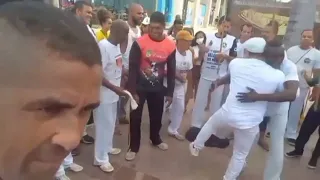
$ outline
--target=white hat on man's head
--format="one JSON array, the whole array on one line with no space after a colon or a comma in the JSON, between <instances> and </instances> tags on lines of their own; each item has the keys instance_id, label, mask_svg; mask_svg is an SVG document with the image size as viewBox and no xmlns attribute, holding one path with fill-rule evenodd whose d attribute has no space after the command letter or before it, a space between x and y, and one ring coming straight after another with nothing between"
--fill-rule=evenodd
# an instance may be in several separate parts
<instances>
[{"instance_id":1,"label":"white hat on man's head","mask_svg":"<svg viewBox=\"0 0 320 180\"><path fill-rule=\"evenodd\" d=\"M142 22L143 25L149 25L150 23L150 18L149 17L145 17Z\"/></svg>"},{"instance_id":2,"label":"white hat on man's head","mask_svg":"<svg viewBox=\"0 0 320 180\"><path fill-rule=\"evenodd\" d=\"M266 42L264 38L258 37L253 37L248 40L243 44L243 48L252 53L263 53L266 45Z\"/></svg>"}]
</instances>

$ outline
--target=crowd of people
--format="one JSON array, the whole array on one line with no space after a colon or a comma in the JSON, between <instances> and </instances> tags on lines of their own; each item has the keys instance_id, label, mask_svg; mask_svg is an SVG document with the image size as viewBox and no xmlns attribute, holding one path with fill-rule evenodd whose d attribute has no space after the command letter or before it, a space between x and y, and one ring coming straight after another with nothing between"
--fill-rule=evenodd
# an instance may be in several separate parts
<instances>
[{"instance_id":1,"label":"crowd of people","mask_svg":"<svg viewBox=\"0 0 320 180\"><path fill-rule=\"evenodd\" d=\"M108 173L115 171L108 156L121 154L121 149L113 147L114 135L122 133L117 128L118 124L129 124L129 147L125 156L126 161L134 161L140 149L142 113L147 102L150 122L150 144L163 151L168 150L169 145L162 140L160 133L164 113L169 113L170 124L167 129L168 135L180 141L187 139L190 143L189 148L191 155L197 156L204 147L227 148L233 139L233 153L223 180L237 180L247 163L247 157L258 135L258 146L269 152L264 173L264 180L279 180L282 172L284 156L292 158L302 156L305 145L313 133L320 125L319 87L320 83L320 51L314 48L313 30L305 29L301 34L301 43L286 50L277 36L279 25L276 21L269 21L261 35L255 34L253 25L244 23L239 30L241 35L237 38L229 33L232 26L231 19L225 16L221 17L217 24L217 32L198 32L194 34L193 29L184 27L182 19L176 18L169 34L165 33L166 23L164 14L157 11L146 17L142 4L132 4L129 8L128 21L114 20L111 13L104 8L98 9L97 16L102 29L95 31L89 26L93 13L93 5L85 1L76 1L70 13L39 2L23 2L9 3L0 7L1 27L0 39L3 43L0 49L1 53L0 89L2 122L0 144L0 179L49 179L53 176L58 180L69 180L65 168L78 173L84 168L73 161L73 156L80 153L78 147L79 143L94 144L94 152L93 165ZM194 98L190 129L184 134L180 129L188 103ZM307 165L312 169L316 168L320 152L320 138ZM309 95L314 104L308 111L299 131L300 117ZM86 133L86 127L91 123L95 125L95 139ZM284 153L284 141L295 147L293 151ZM210 112L210 119L205 118L206 111ZM265 139L270 136L270 147ZM17 48L23 52L14 53Z\"/></svg>"}]
</instances>

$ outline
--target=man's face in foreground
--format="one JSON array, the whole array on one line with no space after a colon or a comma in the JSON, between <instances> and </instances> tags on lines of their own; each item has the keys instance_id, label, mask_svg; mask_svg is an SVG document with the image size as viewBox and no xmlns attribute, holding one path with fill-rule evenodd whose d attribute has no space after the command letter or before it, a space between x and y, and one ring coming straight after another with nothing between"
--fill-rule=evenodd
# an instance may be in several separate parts
<instances>
[{"instance_id":1,"label":"man's face in foreground","mask_svg":"<svg viewBox=\"0 0 320 180\"><path fill-rule=\"evenodd\" d=\"M56 56L54 52L49 57L45 57L41 62L35 63L30 62L25 72L29 72L22 75L17 71L16 73L19 78L15 78L7 77L12 79L7 85L3 85L0 90L0 113L1 117L0 136L0 177L6 180L16 180L20 179L29 180L43 180L52 179L61 163L68 153L78 145L85 126L89 118L92 109L96 107L99 103L99 95L101 80L101 66L97 65L90 67L80 62Z\"/></svg>"}]
</instances>

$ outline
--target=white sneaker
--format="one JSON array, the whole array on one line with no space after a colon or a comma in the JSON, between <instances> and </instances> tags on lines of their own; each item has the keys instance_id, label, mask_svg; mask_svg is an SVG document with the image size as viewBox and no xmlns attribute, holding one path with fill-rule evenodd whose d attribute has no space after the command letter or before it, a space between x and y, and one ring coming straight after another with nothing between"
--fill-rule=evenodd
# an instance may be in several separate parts
<instances>
[{"instance_id":1,"label":"white sneaker","mask_svg":"<svg viewBox=\"0 0 320 180\"><path fill-rule=\"evenodd\" d=\"M64 175L57 177L55 177L55 180L70 180L70 178L64 174Z\"/></svg>"},{"instance_id":2,"label":"white sneaker","mask_svg":"<svg viewBox=\"0 0 320 180\"><path fill-rule=\"evenodd\" d=\"M172 133L168 132L169 136L170 136L180 141L184 141L185 139L186 138L178 133Z\"/></svg>"},{"instance_id":3,"label":"white sneaker","mask_svg":"<svg viewBox=\"0 0 320 180\"><path fill-rule=\"evenodd\" d=\"M121 149L117 148L112 148L111 152L109 154L113 155L117 155L121 153Z\"/></svg>"},{"instance_id":4,"label":"white sneaker","mask_svg":"<svg viewBox=\"0 0 320 180\"><path fill-rule=\"evenodd\" d=\"M164 151L168 150L168 144L167 144L163 142L161 144L157 145L158 148Z\"/></svg>"},{"instance_id":5,"label":"white sneaker","mask_svg":"<svg viewBox=\"0 0 320 180\"><path fill-rule=\"evenodd\" d=\"M129 150L126 154L125 158L127 161L131 161L135 159L137 153L133 152Z\"/></svg>"},{"instance_id":6,"label":"white sneaker","mask_svg":"<svg viewBox=\"0 0 320 180\"><path fill-rule=\"evenodd\" d=\"M73 163L69 166L68 167L69 169L74 172L79 172L83 170L83 167L75 163Z\"/></svg>"},{"instance_id":7,"label":"white sneaker","mask_svg":"<svg viewBox=\"0 0 320 180\"><path fill-rule=\"evenodd\" d=\"M192 156L197 156L195 157L199 156L199 152L200 150L199 149L194 147L194 143L190 143L189 145L189 149Z\"/></svg>"},{"instance_id":8,"label":"white sneaker","mask_svg":"<svg viewBox=\"0 0 320 180\"><path fill-rule=\"evenodd\" d=\"M94 162L94 165L97 166L104 172L110 173L114 171L114 167L109 163L106 163L101 165L96 162Z\"/></svg>"}]
</instances>

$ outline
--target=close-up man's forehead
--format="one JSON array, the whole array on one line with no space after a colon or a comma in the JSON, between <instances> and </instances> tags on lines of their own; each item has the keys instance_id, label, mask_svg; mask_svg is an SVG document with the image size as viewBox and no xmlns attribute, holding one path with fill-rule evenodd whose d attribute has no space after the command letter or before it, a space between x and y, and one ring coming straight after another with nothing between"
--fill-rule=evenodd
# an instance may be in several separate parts
<instances>
[{"instance_id":1,"label":"close-up man's forehead","mask_svg":"<svg viewBox=\"0 0 320 180\"><path fill-rule=\"evenodd\" d=\"M35 64L31 64L37 59L36 56L40 56L45 54L43 44L42 47L40 41L30 37L24 36L15 28L11 24L10 25L6 19L0 18L0 42L2 42L0 45L0 52L1 56L0 59L0 63L3 67L0 69L6 69L10 67L19 66L24 67L22 66L33 65Z\"/></svg>"},{"instance_id":2,"label":"close-up man's forehead","mask_svg":"<svg viewBox=\"0 0 320 180\"><path fill-rule=\"evenodd\" d=\"M309 35L307 36L313 35L313 31L309 30L306 31L305 32L304 30L303 35Z\"/></svg>"}]
</instances>

